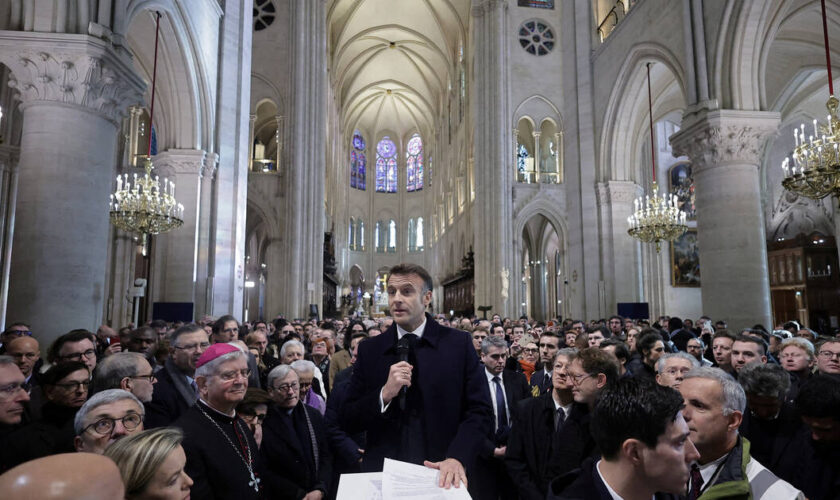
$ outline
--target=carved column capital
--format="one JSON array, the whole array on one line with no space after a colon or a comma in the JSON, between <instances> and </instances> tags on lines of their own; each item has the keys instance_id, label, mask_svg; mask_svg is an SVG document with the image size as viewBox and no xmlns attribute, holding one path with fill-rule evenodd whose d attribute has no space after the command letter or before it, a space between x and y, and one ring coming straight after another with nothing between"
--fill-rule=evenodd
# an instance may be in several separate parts
<instances>
[{"instance_id":1,"label":"carved column capital","mask_svg":"<svg viewBox=\"0 0 840 500\"><path fill-rule=\"evenodd\" d=\"M734 163L758 165L766 140L777 132L780 121L780 114L773 112L761 112L726 110L718 110L709 112L690 123L669 139L675 156L687 156L691 159L693 167L698 170Z\"/></svg>"},{"instance_id":2,"label":"carved column capital","mask_svg":"<svg viewBox=\"0 0 840 500\"><path fill-rule=\"evenodd\" d=\"M202 150L182 149L170 149L155 156L153 163L156 168L164 169L170 171L176 175L192 174L196 175L200 175L205 163L206 152Z\"/></svg>"},{"instance_id":3,"label":"carved column capital","mask_svg":"<svg viewBox=\"0 0 840 500\"><path fill-rule=\"evenodd\" d=\"M212 180L214 179L218 169L219 154L215 153L207 153L204 158L204 162L201 170L201 174L202 178L206 178Z\"/></svg>"},{"instance_id":4,"label":"carved column capital","mask_svg":"<svg viewBox=\"0 0 840 500\"><path fill-rule=\"evenodd\" d=\"M29 103L46 101L83 107L117 124L122 116L126 114L130 105L141 102L145 84L133 68L130 57L123 53L119 53L105 41L85 35L14 32L0 32L0 61L12 70L9 86L16 89L24 110Z\"/></svg>"},{"instance_id":5,"label":"carved column capital","mask_svg":"<svg viewBox=\"0 0 840 500\"><path fill-rule=\"evenodd\" d=\"M596 190L598 205L619 204L632 204L635 199L643 194L641 186L629 181L610 181L606 182L597 183Z\"/></svg>"}]
</instances>

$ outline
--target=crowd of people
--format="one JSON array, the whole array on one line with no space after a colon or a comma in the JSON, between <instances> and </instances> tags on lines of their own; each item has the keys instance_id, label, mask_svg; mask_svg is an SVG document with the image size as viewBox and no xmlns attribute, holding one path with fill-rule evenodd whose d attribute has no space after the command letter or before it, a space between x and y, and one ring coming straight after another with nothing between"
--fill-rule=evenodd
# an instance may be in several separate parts
<instances>
[{"instance_id":1,"label":"crowd of people","mask_svg":"<svg viewBox=\"0 0 840 500\"><path fill-rule=\"evenodd\" d=\"M155 320L144 326L70 331L45 347L26 323L10 324L0 337L0 486L3 498L97 498L162 499L335 498L341 474L380 470L385 457L439 468L441 487L466 487L475 499L628 499L673 498L840 499L840 336L822 335L791 321L769 330L760 325L736 332L704 316L695 321L664 316L653 322L616 316L596 321L461 317L428 314L431 293L428 274L419 266L401 265L393 269L388 281L389 315L380 317L241 322L229 315L188 324Z\"/></svg>"}]
</instances>

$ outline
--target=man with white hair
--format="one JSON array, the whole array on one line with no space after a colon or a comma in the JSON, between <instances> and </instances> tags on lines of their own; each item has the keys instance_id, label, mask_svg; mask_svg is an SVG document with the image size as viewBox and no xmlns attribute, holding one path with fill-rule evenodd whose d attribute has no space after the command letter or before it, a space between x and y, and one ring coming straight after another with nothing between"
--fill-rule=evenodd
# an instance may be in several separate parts
<instances>
[{"instance_id":1,"label":"man with white hair","mask_svg":"<svg viewBox=\"0 0 840 500\"><path fill-rule=\"evenodd\" d=\"M691 355L685 352L679 352L666 354L660 357L656 364L656 382L660 385L667 386L678 390L684 378L685 374L691 370L700 366L699 362Z\"/></svg>"},{"instance_id":2,"label":"man with white hair","mask_svg":"<svg viewBox=\"0 0 840 500\"><path fill-rule=\"evenodd\" d=\"M771 500L804 499L802 493L786 482L780 479L749 455L750 443L738 434L746 404L746 397L743 389L730 375L717 368L700 367L687 373L679 389L685 401L683 415L688 425L691 439L701 456L692 467L687 492L687 499L749 497L755 500Z\"/></svg>"},{"instance_id":3,"label":"man with white hair","mask_svg":"<svg viewBox=\"0 0 840 500\"><path fill-rule=\"evenodd\" d=\"M316 376L316 373L320 372L312 361L300 359L295 361L289 365L297 374L299 378L300 391L299 396L301 402L317 410L324 416L326 408L326 403L324 399L313 390L313 380Z\"/></svg>"},{"instance_id":4,"label":"man with white hair","mask_svg":"<svg viewBox=\"0 0 840 500\"><path fill-rule=\"evenodd\" d=\"M121 389L131 393L144 403L148 403L152 401L154 386L156 380L153 369L146 357L141 354L132 352L121 352L110 355L100 362L94 374L92 394L111 389Z\"/></svg>"},{"instance_id":5,"label":"man with white hair","mask_svg":"<svg viewBox=\"0 0 840 500\"><path fill-rule=\"evenodd\" d=\"M75 415L74 426L76 434L74 441L75 449L80 452L102 454L108 446L117 440L129 435L143 431L143 422L144 412L142 402L130 392L120 389L109 389L97 393L87 400Z\"/></svg>"},{"instance_id":6,"label":"man with white hair","mask_svg":"<svg viewBox=\"0 0 840 500\"><path fill-rule=\"evenodd\" d=\"M280 357L281 363L288 365L297 360L304 358L305 347L304 347L303 343L297 340L289 340L283 344L280 350Z\"/></svg>"},{"instance_id":7,"label":"man with white hair","mask_svg":"<svg viewBox=\"0 0 840 500\"><path fill-rule=\"evenodd\" d=\"M236 413L235 408L244 398L248 385L249 369L246 355L239 347L226 343L216 343L206 349L196 363L195 379L199 393L199 400L173 424L184 431L183 447L187 458L185 471L194 481L191 491L191 497L205 499L260 499L261 462L257 444L247 425Z\"/></svg>"}]
</instances>

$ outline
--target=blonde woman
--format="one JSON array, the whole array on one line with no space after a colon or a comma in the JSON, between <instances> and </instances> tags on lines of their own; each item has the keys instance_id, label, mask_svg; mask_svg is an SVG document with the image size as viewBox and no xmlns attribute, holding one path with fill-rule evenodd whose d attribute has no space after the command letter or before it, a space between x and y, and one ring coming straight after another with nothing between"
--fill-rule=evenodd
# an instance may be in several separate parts
<instances>
[{"instance_id":1,"label":"blonde woman","mask_svg":"<svg viewBox=\"0 0 840 500\"><path fill-rule=\"evenodd\" d=\"M128 436L116 442L106 449L105 455L113 460L120 470L125 487L127 500L175 500L188 499L193 481L184 471L186 457L182 447L183 433L177 428L159 428Z\"/></svg>"}]
</instances>

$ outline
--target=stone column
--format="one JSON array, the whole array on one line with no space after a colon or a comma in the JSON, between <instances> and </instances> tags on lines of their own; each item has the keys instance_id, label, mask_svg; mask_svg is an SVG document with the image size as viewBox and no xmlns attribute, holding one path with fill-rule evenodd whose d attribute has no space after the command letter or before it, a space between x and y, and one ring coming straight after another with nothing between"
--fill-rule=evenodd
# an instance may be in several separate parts
<instances>
[{"instance_id":1,"label":"stone column","mask_svg":"<svg viewBox=\"0 0 840 500\"><path fill-rule=\"evenodd\" d=\"M249 136L248 157L249 171L254 171L254 156L255 152L254 148L255 144L255 126L257 115L252 113L249 117Z\"/></svg>"},{"instance_id":2,"label":"stone column","mask_svg":"<svg viewBox=\"0 0 840 500\"><path fill-rule=\"evenodd\" d=\"M630 181L610 181L597 184L598 203L600 207L602 240L604 244L604 253L602 265L604 269L606 299L607 309L604 314L615 314L617 302L637 302L640 297L639 291L640 285L638 271L638 246L628 233L627 217L633 212L634 200L643 193L641 187Z\"/></svg>"},{"instance_id":3,"label":"stone column","mask_svg":"<svg viewBox=\"0 0 840 500\"><path fill-rule=\"evenodd\" d=\"M475 111L472 117L475 158L475 176L476 198L473 208L475 237L475 306L488 305L503 316L511 316L517 313L517 308L509 296L504 298L501 292L506 287L519 286L503 276L513 276L512 267L515 263L512 246L498 242L513 242L512 182L516 171L515 163L511 164L513 153L510 149L513 138L507 134L511 129L508 97L509 91L507 3L496 0L474 1L471 12L473 19L474 74L475 88L471 108ZM494 227L494 238L487 238L486 228Z\"/></svg>"},{"instance_id":4,"label":"stone column","mask_svg":"<svg viewBox=\"0 0 840 500\"><path fill-rule=\"evenodd\" d=\"M157 252L155 265L162 264L164 271L159 288L161 294L157 299L163 302L187 302L195 304L196 292L199 222L201 215L201 174L205 160L205 152L201 150L181 149L170 149L157 155L153 160L154 167L161 177L165 177L176 184L175 193L177 201L184 206L184 224L180 227L157 237Z\"/></svg>"},{"instance_id":5,"label":"stone column","mask_svg":"<svg viewBox=\"0 0 840 500\"><path fill-rule=\"evenodd\" d=\"M541 150L542 146L540 141L541 133L542 132L536 131L532 133L534 142L534 183L540 183L541 161Z\"/></svg>"},{"instance_id":6,"label":"stone column","mask_svg":"<svg viewBox=\"0 0 840 500\"><path fill-rule=\"evenodd\" d=\"M688 155L692 161L696 193L698 239L702 277L701 286L703 313L713 318L726 320L731 328L738 329L758 323L771 326L771 315L765 231L760 195L759 166L766 138L775 133L780 121L780 113L725 110L718 110L700 115L670 138L674 156Z\"/></svg>"},{"instance_id":7,"label":"stone column","mask_svg":"<svg viewBox=\"0 0 840 500\"><path fill-rule=\"evenodd\" d=\"M129 105L140 101L143 82L135 73L130 59L118 54L105 42L88 36L35 33L0 32L0 61L10 67L14 78L9 84L20 92L23 115L16 214L7 317L13 321L28 321L45 347L58 336L73 328L95 329L102 320L109 230L108 201L114 183L119 118Z\"/></svg>"},{"instance_id":8,"label":"stone column","mask_svg":"<svg viewBox=\"0 0 840 500\"><path fill-rule=\"evenodd\" d=\"M208 153L205 157L201 172L200 188L201 192L200 199L198 240L196 289L195 296L195 311L196 319L200 319L211 313L213 296L213 279L209 276L211 255L211 241L213 198L213 188L218 165L218 155L214 153Z\"/></svg>"},{"instance_id":9,"label":"stone column","mask_svg":"<svg viewBox=\"0 0 840 500\"><path fill-rule=\"evenodd\" d=\"M281 162L283 150L284 124L285 120L283 115L276 115L275 118L277 129L275 133L276 149L276 170L278 173L281 172Z\"/></svg>"},{"instance_id":10,"label":"stone column","mask_svg":"<svg viewBox=\"0 0 840 500\"><path fill-rule=\"evenodd\" d=\"M324 126L327 120L326 111L327 80L326 75L326 9L324 0L292 0L291 7L293 32L292 51L293 67L290 124L291 166L288 170L288 244L286 248L288 256L283 265L286 290L280 311L288 317L307 317L310 303L317 304L321 314L323 268L325 158L326 152Z\"/></svg>"}]
</instances>

